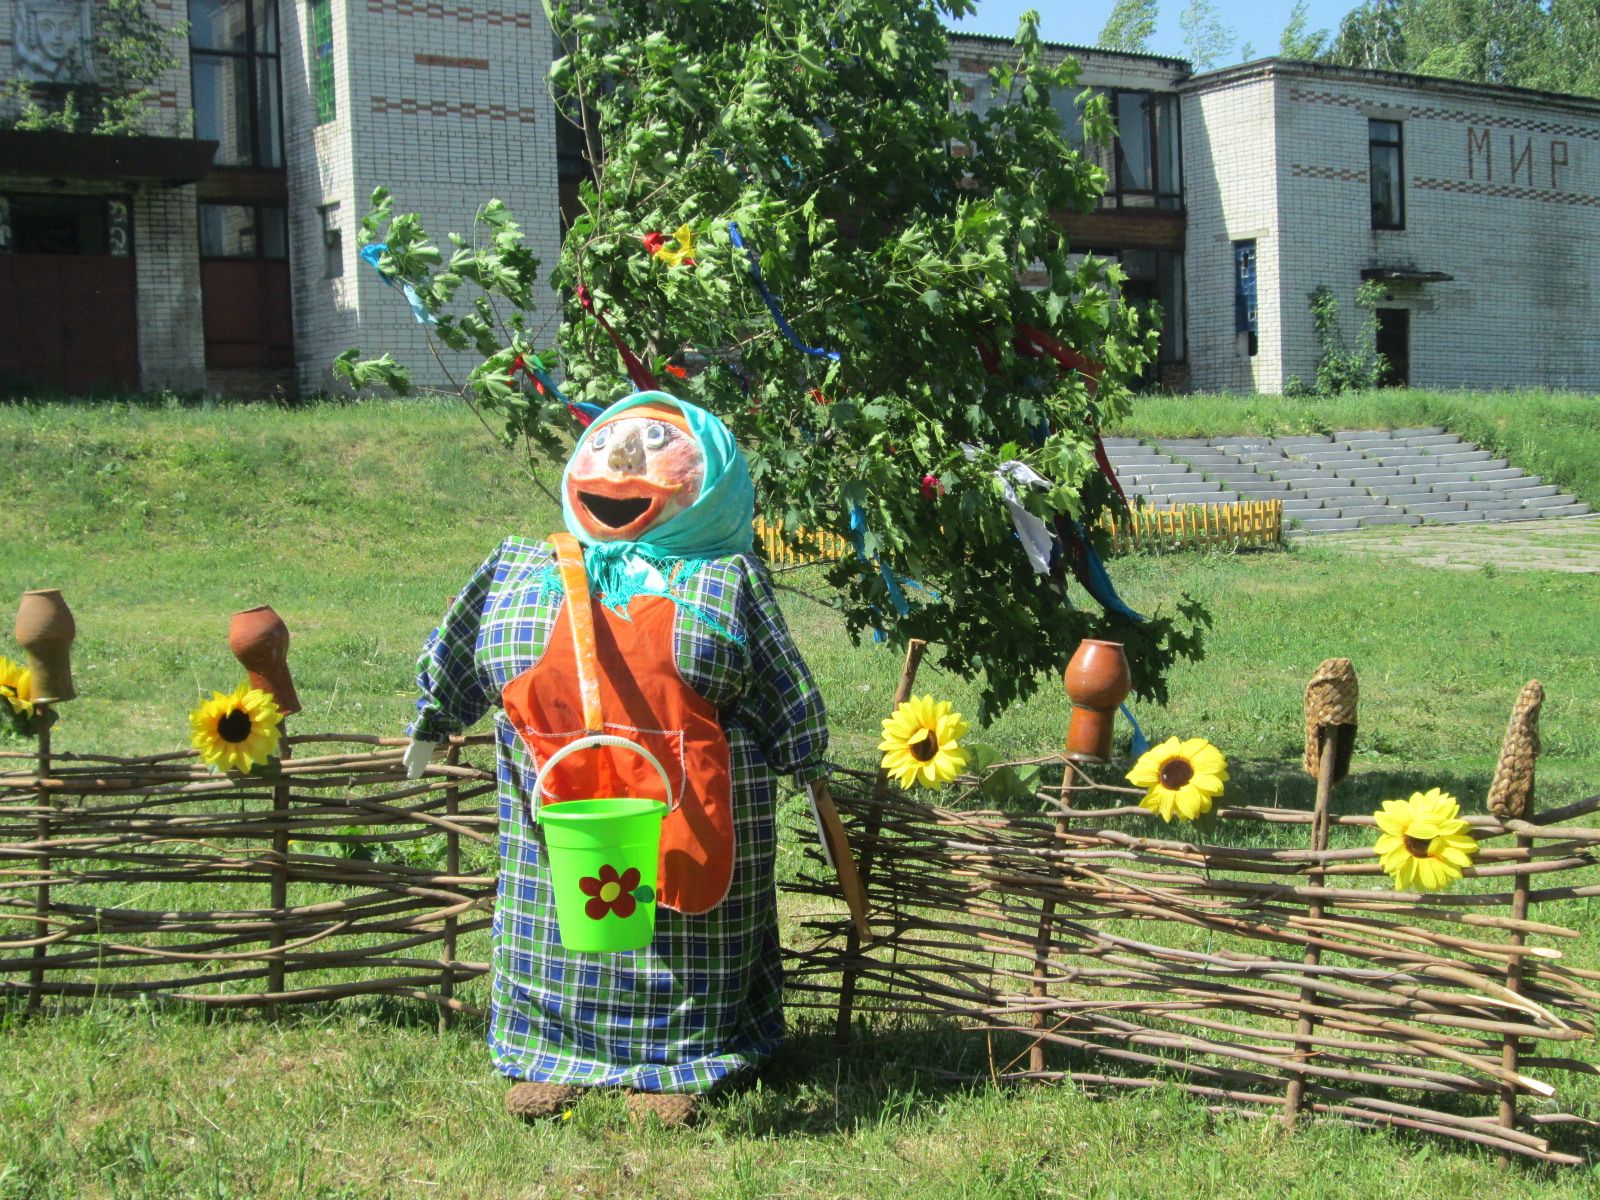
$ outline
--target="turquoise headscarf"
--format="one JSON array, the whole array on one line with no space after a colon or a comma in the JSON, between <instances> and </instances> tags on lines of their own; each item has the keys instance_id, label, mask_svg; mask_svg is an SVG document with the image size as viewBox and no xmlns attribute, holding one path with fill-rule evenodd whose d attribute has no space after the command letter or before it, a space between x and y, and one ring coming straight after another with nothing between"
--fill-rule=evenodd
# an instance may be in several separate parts
<instances>
[{"instance_id":1,"label":"turquoise headscarf","mask_svg":"<svg viewBox=\"0 0 1600 1200\"><path fill-rule=\"evenodd\" d=\"M648 404L668 405L681 411L705 461L705 473L699 496L691 506L648 531L648 540L600 542L585 530L571 506L566 487L572 459L563 471L561 493L565 528L584 546L585 565L593 593L614 610L625 612L628 602L638 594L656 594L679 599L650 580L657 571L671 583L685 564L752 551L754 495L747 462L726 426L713 413L661 391L643 391L627 396L606 409L580 438L573 457L598 425L630 409Z\"/></svg>"}]
</instances>

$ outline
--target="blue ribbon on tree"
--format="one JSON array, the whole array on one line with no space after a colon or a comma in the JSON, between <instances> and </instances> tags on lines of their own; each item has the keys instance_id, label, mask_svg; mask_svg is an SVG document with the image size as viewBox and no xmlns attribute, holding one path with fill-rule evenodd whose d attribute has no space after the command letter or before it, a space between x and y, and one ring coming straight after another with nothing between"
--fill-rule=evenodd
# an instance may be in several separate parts
<instances>
[{"instance_id":1,"label":"blue ribbon on tree","mask_svg":"<svg viewBox=\"0 0 1600 1200\"><path fill-rule=\"evenodd\" d=\"M904 617L910 613L910 605L895 573L879 559L876 565L898 615ZM852 504L850 514L850 535L857 557L864 562L869 561L864 548L864 536L866 529L866 513L859 504Z\"/></svg>"},{"instance_id":2,"label":"blue ribbon on tree","mask_svg":"<svg viewBox=\"0 0 1600 1200\"><path fill-rule=\"evenodd\" d=\"M1128 704L1124 702L1120 707L1120 711L1132 727L1131 745L1130 749L1132 754L1136 759L1148 751L1150 747L1148 741Z\"/></svg>"},{"instance_id":3,"label":"blue ribbon on tree","mask_svg":"<svg viewBox=\"0 0 1600 1200\"><path fill-rule=\"evenodd\" d=\"M911 606L903 590L906 585L924 593L936 601L940 598L937 591L911 578L900 576L880 560L875 563L898 615L903 618L911 612ZM864 509L858 504L853 503L850 512L850 538L858 559L863 562L872 563L865 552L864 537L866 530L866 515ZM874 626L874 642L881 642L888 640L884 629Z\"/></svg>"},{"instance_id":4,"label":"blue ribbon on tree","mask_svg":"<svg viewBox=\"0 0 1600 1200\"><path fill-rule=\"evenodd\" d=\"M519 367L536 381L540 387L565 406L579 424L586 427L594 421L604 410L603 406L589 402L571 400L562 393L545 367L541 355L531 352L526 355L519 355L514 359L511 374L514 382L516 371Z\"/></svg>"},{"instance_id":5,"label":"blue ribbon on tree","mask_svg":"<svg viewBox=\"0 0 1600 1200\"><path fill-rule=\"evenodd\" d=\"M1096 601L1108 611L1116 613L1136 623L1144 623L1146 618L1129 607L1119 596L1101 557L1095 549L1087 531L1081 522L1073 521L1075 530L1083 551L1083 574L1080 581Z\"/></svg>"},{"instance_id":6,"label":"blue ribbon on tree","mask_svg":"<svg viewBox=\"0 0 1600 1200\"><path fill-rule=\"evenodd\" d=\"M746 247L736 222L729 222L728 226L733 245L746 253L748 273L771 314L778 328L793 346L805 354L837 362L842 358L839 352L805 345L782 314L778 301L761 276L758 257L752 249Z\"/></svg>"},{"instance_id":7,"label":"blue ribbon on tree","mask_svg":"<svg viewBox=\"0 0 1600 1200\"><path fill-rule=\"evenodd\" d=\"M401 289L410 306L414 318L419 324L436 325L438 321L437 317L428 310L413 286L408 282L400 280ZM387 243L374 242L362 247L359 252L360 257L372 267L386 286L393 286L395 281L391 274L383 270L379 263L380 256L389 250Z\"/></svg>"}]
</instances>

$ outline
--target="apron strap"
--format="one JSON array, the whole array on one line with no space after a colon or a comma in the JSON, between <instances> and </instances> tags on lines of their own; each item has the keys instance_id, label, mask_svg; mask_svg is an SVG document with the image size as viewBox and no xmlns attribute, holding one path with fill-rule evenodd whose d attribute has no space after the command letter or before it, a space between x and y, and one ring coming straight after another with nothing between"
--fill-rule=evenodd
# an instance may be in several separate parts
<instances>
[{"instance_id":1,"label":"apron strap","mask_svg":"<svg viewBox=\"0 0 1600 1200\"><path fill-rule=\"evenodd\" d=\"M573 637L574 653L586 730L596 734L604 730L592 605L581 545L571 533L551 533L548 539L556 551L558 570L567 599L568 618Z\"/></svg>"}]
</instances>

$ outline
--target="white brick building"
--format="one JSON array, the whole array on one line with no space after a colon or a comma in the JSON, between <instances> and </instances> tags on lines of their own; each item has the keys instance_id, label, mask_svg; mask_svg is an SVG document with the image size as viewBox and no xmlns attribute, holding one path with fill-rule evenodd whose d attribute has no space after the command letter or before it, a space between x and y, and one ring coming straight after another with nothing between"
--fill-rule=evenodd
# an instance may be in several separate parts
<instances>
[{"instance_id":1,"label":"white brick building","mask_svg":"<svg viewBox=\"0 0 1600 1200\"><path fill-rule=\"evenodd\" d=\"M159 86L143 138L0 131L0 291L18 310L0 324L0 386L310 392L331 387L330 363L347 346L389 352L418 368L419 382L444 382L403 299L357 257L356 228L375 185L390 186L401 209L420 211L434 236L469 230L476 207L492 195L510 204L547 270L558 254L559 214L584 166L553 112L545 82L553 42L540 5L522 0L186 0L148 0L159 21L191 25L182 63ZM1082 147L1106 168L1111 186L1098 211L1061 217L1075 247L1121 261L1130 299L1159 304L1166 318L1156 378L1174 388L1280 391L1291 377L1311 378L1317 357L1308 294L1323 285L1338 299L1347 339L1360 331L1355 294L1364 277L1385 282L1379 338L1400 380L1437 387L1600 386L1600 299L1591 262L1600 241L1600 101L1270 60L1194 76L1183 60L1054 46L1081 63L1080 85L1106 92L1120 131L1116 145ZM81 72L90 0L0 0L0 68L49 89ZM974 106L989 103L987 69L1010 55L1007 40L954 34L949 71ZM1070 121L1077 90L1056 100Z\"/></svg>"},{"instance_id":2,"label":"white brick building","mask_svg":"<svg viewBox=\"0 0 1600 1200\"><path fill-rule=\"evenodd\" d=\"M543 264L553 266L559 245L555 131L546 78L553 42L540 5L527 0L463 0L455 5L405 0L187 0L149 0L162 23L190 22L188 41L138 139L0 130L0 294L19 299L18 312L0 323L0 384L68 389L166 387L250 394L309 392L331 387L333 357L355 344L417 365L419 381L443 382L403 298L359 260L355 234L375 185L390 186L401 209L420 211L434 236L470 232L477 206L496 196L511 205ZM46 64L61 62L64 79L88 54L43 32L63 12L86 29L90 0L0 0L0 70L52 87Z\"/></svg>"},{"instance_id":3,"label":"white brick building","mask_svg":"<svg viewBox=\"0 0 1600 1200\"><path fill-rule=\"evenodd\" d=\"M1279 391L1291 374L1310 379L1317 356L1307 295L1325 285L1338 297L1345 334L1353 342L1360 322L1354 296L1364 277L1386 282L1378 339L1398 377L1420 386L1497 388L1535 385L1600 389L1600 163L1600 102L1506 88L1269 60L1194 77L1183 83L1190 376L1195 388ZM1255 257L1256 354L1250 357L1235 294L1235 258Z\"/></svg>"}]
</instances>

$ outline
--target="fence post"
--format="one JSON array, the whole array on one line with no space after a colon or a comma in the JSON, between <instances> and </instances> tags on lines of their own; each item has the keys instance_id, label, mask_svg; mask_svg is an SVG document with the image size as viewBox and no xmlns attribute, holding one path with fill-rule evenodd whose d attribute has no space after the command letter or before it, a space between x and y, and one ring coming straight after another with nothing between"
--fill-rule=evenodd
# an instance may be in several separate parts
<instances>
[{"instance_id":1,"label":"fence post","mask_svg":"<svg viewBox=\"0 0 1600 1200\"><path fill-rule=\"evenodd\" d=\"M282 949L286 941L284 929L286 921L288 872L289 831L291 802L290 785L287 778L281 776L273 788L273 822L272 845L274 863L270 883L270 906L274 912L272 929L269 938L269 950L274 951L268 962L268 992L281 993L285 986L285 964ZM279 756L280 766L292 756L292 748L288 742L287 718L280 723ZM276 1004L268 1007L269 1016L277 1017Z\"/></svg>"},{"instance_id":2,"label":"fence post","mask_svg":"<svg viewBox=\"0 0 1600 1200\"><path fill-rule=\"evenodd\" d=\"M1332 788L1346 776L1356 727L1357 681L1349 659L1330 659L1321 664L1305 692L1305 766L1318 780L1311 835L1311 849L1318 854L1328 848ZM1316 1002L1317 994L1308 981L1299 988L1300 1013L1297 1020L1295 1062L1304 1062L1312 1052L1310 1038L1319 1022L1303 1009ZM1305 1074L1297 1072L1288 1079L1283 1119L1286 1128L1293 1131L1305 1096ZM1325 879L1321 860L1314 860L1308 874L1308 886L1320 889ZM1311 969L1320 964L1321 947L1313 943L1305 948L1302 964ZM1309 921L1320 921L1326 909L1319 895L1308 902ZM1314 939L1321 935L1314 927L1309 934Z\"/></svg>"},{"instance_id":3,"label":"fence post","mask_svg":"<svg viewBox=\"0 0 1600 1200\"><path fill-rule=\"evenodd\" d=\"M1542 685L1536 679L1525 684L1515 702L1487 800L1492 813L1501 821L1533 819L1535 763L1540 750L1538 720L1543 698ZM1521 924L1528 918L1530 875L1523 873L1514 877L1510 915L1517 924L1509 935L1510 946L1520 948L1526 943ZM1499 1123L1504 1129L1515 1129L1517 1122L1517 1085L1508 1081L1502 1085L1499 1096ZM1512 953L1507 962L1505 984L1508 990L1519 995L1523 990L1523 955ZM1518 1037L1505 1036L1502 1046L1502 1067L1514 1078L1519 1068L1520 1045ZM1517 849L1527 852L1534 844L1533 839L1519 834L1516 840ZM1502 1150L1501 1163L1508 1162L1508 1155Z\"/></svg>"},{"instance_id":4,"label":"fence post","mask_svg":"<svg viewBox=\"0 0 1600 1200\"><path fill-rule=\"evenodd\" d=\"M459 786L452 772L445 790L445 810L451 826L446 832L446 873L453 878L460 876L460 839L455 827L459 809ZM447 965L443 969L440 988L442 997L448 1001L454 998L455 971L452 965L456 959L458 918L452 914L444 920L443 956ZM438 1028L441 1035L454 1024L454 1010L448 1005L441 1005ZM445 763L452 768L459 763L460 746L452 740L446 752Z\"/></svg>"},{"instance_id":5,"label":"fence post","mask_svg":"<svg viewBox=\"0 0 1600 1200\"><path fill-rule=\"evenodd\" d=\"M49 880L53 865L47 847L52 835L52 823L49 814L54 805L49 790L43 785L52 768L51 727L55 719L53 706L41 703L35 706L37 724L36 739L36 776L39 781L35 798L40 810L36 822L37 839L44 853L37 859L39 876L35 897L36 937L40 941L33 947L30 968L30 988L26 1011L36 1013L41 1006L47 964L48 944L45 940L50 929L51 887Z\"/></svg>"},{"instance_id":6,"label":"fence post","mask_svg":"<svg viewBox=\"0 0 1600 1200\"><path fill-rule=\"evenodd\" d=\"M858 872L864 897L868 891L876 841L881 823L881 809L889 784L889 772L880 766L874 782L873 805L866 817ZM842 1046L849 1040L855 992L859 971L852 966L847 966L842 975L835 1029L835 1041ZM922 657L927 647L926 640L913 638L908 643L906 656L894 701L895 708L910 698ZM860 950L861 937L853 919L849 922L846 936L845 959L849 964Z\"/></svg>"},{"instance_id":7,"label":"fence post","mask_svg":"<svg viewBox=\"0 0 1600 1200\"><path fill-rule=\"evenodd\" d=\"M287 659L290 640L288 626L270 606L263 605L231 614L228 635L229 648L248 676L250 686L271 696L280 715L278 751L281 774L273 786L272 857L268 904L273 911L273 924L268 937L267 990L270 995L284 991L285 963L282 947L286 944L285 926L287 922L290 827L292 784L290 778L281 773L281 765L293 755L286 719L302 710ZM276 1017L276 1004L268 1004L268 1015Z\"/></svg>"},{"instance_id":8,"label":"fence post","mask_svg":"<svg viewBox=\"0 0 1600 1200\"><path fill-rule=\"evenodd\" d=\"M1048 998L1047 964L1050 951L1056 905L1055 898L1046 898L1041 905L1040 920L1034 946L1034 969L1030 992L1034 998ZM1072 760L1063 756L1063 779L1057 795L1063 807L1069 807L1071 794L1076 789L1074 774L1088 778ZM1044 1037L1036 1036L1029 1050L1029 1070L1039 1074L1047 1068ZM1056 844L1061 845L1070 829L1070 818L1059 814L1055 823ZM1042 1032L1049 1025L1049 1019L1042 1007L1034 1011L1032 1025L1035 1031Z\"/></svg>"}]
</instances>

